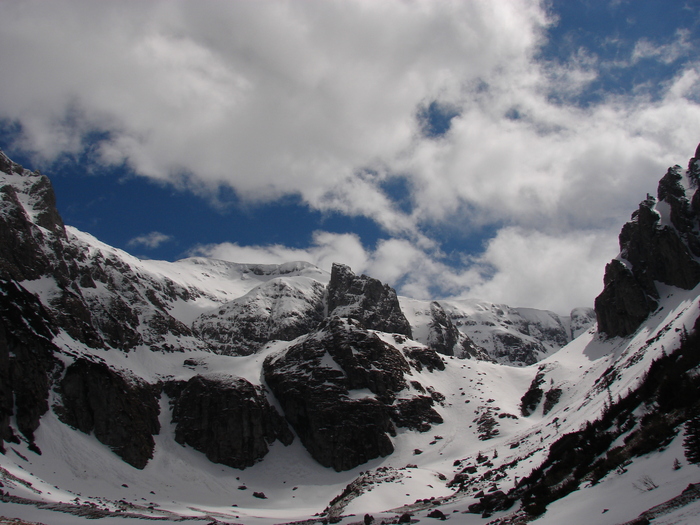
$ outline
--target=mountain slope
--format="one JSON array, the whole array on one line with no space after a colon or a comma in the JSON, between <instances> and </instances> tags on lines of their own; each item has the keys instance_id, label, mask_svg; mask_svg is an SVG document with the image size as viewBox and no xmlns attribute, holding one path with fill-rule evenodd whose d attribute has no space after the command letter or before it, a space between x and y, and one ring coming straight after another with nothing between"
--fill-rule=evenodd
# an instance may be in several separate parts
<instances>
[{"instance_id":1,"label":"mountain slope","mask_svg":"<svg viewBox=\"0 0 700 525\"><path fill-rule=\"evenodd\" d=\"M700 512L690 496L688 506L665 505L700 478L700 472L683 458L683 424L697 407L697 320L700 315L699 288L693 282L698 222L691 196L700 168L694 156L687 171L673 167L661 181L657 199L647 199L621 234L621 255L611 265L595 312L601 327L589 326L592 311L578 308L567 318L551 313L478 301L423 302L397 296L391 288L337 264L330 275L308 264L244 265L198 258L175 262L141 261L61 223L46 177L24 170L2 155L0 159L0 237L9 243L0 248L0 438L1 515L48 523L79 523L99 516L104 524L123 523L124 517L170 522L263 524L305 522L359 523L369 513L378 521L397 522L401 515L448 517L458 523L545 523L623 523L651 509L678 523L694 523ZM668 264L683 266L683 279L663 268ZM638 297L648 311L640 315Z\"/></svg>"}]
</instances>

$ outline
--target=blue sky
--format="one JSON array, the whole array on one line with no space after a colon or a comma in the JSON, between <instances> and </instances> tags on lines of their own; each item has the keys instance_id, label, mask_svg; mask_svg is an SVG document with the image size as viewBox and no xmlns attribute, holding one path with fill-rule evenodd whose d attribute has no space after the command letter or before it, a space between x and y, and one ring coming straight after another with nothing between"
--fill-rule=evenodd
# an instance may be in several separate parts
<instances>
[{"instance_id":1,"label":"blue sky","mask_svg":"<svg viewBox=\"0 0 700 525\"><path fill-rule=\"evenodd\" d=\"M59 210L67 223L138 256L171 260L196 254L244 262L277 262L303 258L328 269L335 260L391 283L403 294L422 298L470 297L566 312L574 306L590 305L601 289L604 263L616 255L618 229L671 164L687 162L700 138L699 1L385 1L379 2L57 2L7 1L0 6L0 147L16 161L49 174L56 188Z\"/></svg>"}]
</instances>

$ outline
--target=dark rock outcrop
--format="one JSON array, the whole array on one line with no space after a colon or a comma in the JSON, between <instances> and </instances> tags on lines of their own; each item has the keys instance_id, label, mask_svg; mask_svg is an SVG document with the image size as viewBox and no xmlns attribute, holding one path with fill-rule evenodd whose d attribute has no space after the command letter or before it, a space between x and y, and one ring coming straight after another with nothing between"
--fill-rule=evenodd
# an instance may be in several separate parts
<instances>
[{"instance_id":1,"label":"dark rock outcrop","mask_svg":"<svg viewBox=\"0 0 700 525\"><path fill-rule=\"evenodd\" d=\"M596 298L595 307L599 330L610 337L631 335L658 305L659 293L656 282L690 290L700 283L700 240L699 221L700 197L697 189L691 201L687 198L683 180L684 172L680 166L673 166L660 180L657 193L658 200L649 195L633 214L630 222L624 225L619 236L620 255L606 266L603 292ZM694 156L689 165L688 178L697 187L697 160Z\"/></svg>"},{"instance_id":2,"label":"dark rock outcrop","mask_svg":"<svg viewBox=\"0 0 700 525\"><path fill-rule=\"evenodd\" d=\"M152 457L155 446L153 436L159 433L160 425L158 420L159 408L159 389L125 373L121 374L104 364L83 359L78 359L66 369L66 373L60 383L62 405L55 408L61 421L85 433L93 433L98 440L108 446L126 462L137 468L142 469Z\"/></svg>"},{"instance_id":3,"label":"dark rock outcrop","mask_svg":"<svg viewBox=\"0 0 700 525\"><path fill-rule=\"evenodd\" d=\"M514 365L532 365L539 361L541 355L545 355L546 350L543 344L535 339L524 339L517 334L506 331L494 331L492 338L495 348L491 355L498 361L510 363Z\"/></svg>"},{"instance_id":4,"label":"dark rock outcrop","mask_svg":"<svg viewBox=\"0 0 700 525\"><path fill-rule=\"evenodd\" d=\"M429 372L436 370L441 371L445 369L445 363L435 350L429 348L420 347L408 348L403 351L413 367L420 371L421 371L424 365Z\"/></svg>"},{"instance_id":5,"label":"dark rock outcrop","mask_svg":"<svg viewBox=\"0 0 700 525\"><path fill-rule=\"evenodd\" d=\"M264 379L281 405L288 420L307 449L318 462L339 471L350 469L377 457L382 457L394 452L390 436L395 434L394 422L417 428L427 428L440 417L430 407L432 400L410 403L404 401L396 402L398 392L406 388L405 374L410 371L410 366L400 351L364 329L359 321L333 317L315 333L309 335L279 354L268 356L263 365ZM414 416L418 413L428 420L418 421ZM429 410L418 407L423 402Z\"/></svg>"},{"instance_id":6,"label":"dark rock outcrop","mask_svg":"<svg viewBox=\"0 0 700 525\"><path fill-rule=\"evenodd\" d=\"M443 418L437 413L433 407L434 401L432 397L424 396L417 396L411 398L401 399L397 401L393 407L394 411L392 416L393 420L398 427L402 427L422 432L426 432L431 429L432 424L439 424L443 423Z\"/></svg>"},{"instance_id":7,"label":"dark rock outcrop","mask_svg":"<svg viewBox=\"0 0 700 525\"><path fill-rule=\"evenodd\" d=\"M173 350L172 337L190 339L179 347L192 348L194 336L190 328L173 318L167 309L177 299L189 300L190 292L163 277L156 278L136 272L127 260L110 251L95 250L67 231L56 208L56 199L49 179L38 172L29 172L0 153L0 278L12 279L20 282L47 279L44 287L47 291L44 305L52 322L77 340L92 348L110 347L127 351L139 345L146 345L155 350Z\"/></svg>"},{"instance_id":8,"label":"dark rock outcrop","mask_svg":"<svg viewBox=\"0 0 700 525\"><path fill-rule=\"evenodd\" d=\"M188 445L205 454L210 461L241 469L251 466L269 452L269 445L277 439L286 445L292 444L293 436L285 421L268 402L262 389L242 378L220 374L208 376L195 376L182 385L166 387L166 391L173 395L173 421L176 425L175 439L178 443Z\"/></svg>"},{"instance_id":9,"label":"dark rock outcrop","mask_svg":"<svg viewBox=\"0 0 700 525\"><path fill-rule=\"evenodd\" d=\"M544 392L541 386L544 382L544 373L541 365L537 372L528 389L522 397L520 407L521 413L524 417L528 417L536 410L540 403L544 394Z\"/></svg>"},{"instance_id":10,"label":"dark rock outcrop","mask_svg":"<svg viewBox=\"0 0 700 525\"><path fill-rule=\"evenodd\" d=\"M62 370L62 363L53 355L59 350L51 341L58 329L49 322L47 313L37 298L13 281L0 280L0 451L4 450L1 441L13 442L17 440L10 424L13 414L18 429L32 444L34 440L34 431L38 428L40 418L49 408L48 399L52 375Z\"/></svg>"},{"instance_id":11,"label":"dark rock outcrop","mask_svg":"<svg viewBox=\"0 0 700 525\"><path fill-rule=\"evenodd\" d=\"M355 319L361 322L365 328L392 333L399 333L411 338L412 334L410 324L401 310L395 290L376 279L364 275L358 276L353 273L348 266L340 264L332 264L331 277L328 287L328 309L329 315Z\"/></svg>"},{"instance_id":12,"label":"dark rock outcrop","mask_svg":"<svg viewBox=\"0 0 700 525\"><path fill-rule=\"evenodd\" d=\"M492 360L484 350L473 342L469 337L458 329L447 314L443 308L437 301L432 301L430 305L431 320L429 324L429 332L427 344L432 349L441 354L449 356L456 356L462 358L471 358L483 360Z\"/></svg>"},{"instance_id":13,"label":"dark rock outcrop","mask_svg":"<svg viewBox=\"0 0 700 525\"><path fill-rule=\"evenodd\" d=\"M65 228L55 207L55 196L48 178L38 172L32 172L9 160L4 154L0 152L0 246L0 275L20 281L35 279L50 273L66 280L68 269L62 256L63 248L62 242L66 239ZM21 201L19 193L26 199L27 209ZM58 257L51 257L52 252L56 253Z\"/></svg>"},{"instance_id":14,"label":"dark rock outcrop","mask_svg":"<svg viewBox=\"0 0 700 525\"><path fill-rule=\"evenodd\" d=\"M599 331L612 337L617 336L626 336L634 332L655 308L658 304L656 298L646 292L633 273L622 261L615 259L606 265L604 280L604 290L596 299L595 304Z\"/></svg>"}]
</instances>

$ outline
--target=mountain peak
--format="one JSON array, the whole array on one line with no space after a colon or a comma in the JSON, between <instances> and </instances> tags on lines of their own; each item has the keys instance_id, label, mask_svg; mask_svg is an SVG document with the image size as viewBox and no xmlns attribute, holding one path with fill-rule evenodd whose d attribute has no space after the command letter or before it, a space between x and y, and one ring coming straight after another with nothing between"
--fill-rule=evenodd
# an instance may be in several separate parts
<instances>
[{"instance_id":1,"label":"mountain peak","mask_svg":"<svg viewBox=\"0 0 700 525\"><path fill-rule=\"evenodd\" d=\"M331 272L331 278L328 287L328 309L329 313L343 317L349 317L360 321L369 329L374 329L386 332L402 334L412 338L411 327L402 310L396 293L394 289L378 280L364 275L356 276L347 265L334 263Z\"/></svg>"},{"instance_id":2,"label":"mountain peak","mask_svg":"<svg viewBox=\"0 0 700 525\"><path fill-rule=\"evenodd\" d=\"M624 225L619 236L620 250L618 257L606 266L603 291L596 299L595 308L600 332L610 336L626 336L632 334L649 314L657 308L659 296L657 282L688 290L694 288L700 281L700 240L698 229L700 215L698 205L691 206L683 182L686 172L692 183L692 175L677 165L669 168L658 184L658 200L648 195L633 214L630 221ZM697 204L700 200L699 188L691 200ZM696 165L693 158L689 165Z\"/></svg>"}]
</instances>

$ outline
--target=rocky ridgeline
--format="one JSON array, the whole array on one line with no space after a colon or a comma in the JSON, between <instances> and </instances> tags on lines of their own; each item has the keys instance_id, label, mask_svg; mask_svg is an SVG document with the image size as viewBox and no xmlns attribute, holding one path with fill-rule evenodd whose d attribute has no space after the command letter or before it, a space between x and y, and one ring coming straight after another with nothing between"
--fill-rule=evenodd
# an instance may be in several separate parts
<instances>
[{"instance_id":1,"label":"rocky ridgeline","mask_svg":"<svg viewBox=\"0 0 700 525\"><path fill-rule=\"evenodd\" d=\"M620 255L606 266L603 292L596 298L595 307L599 331L610 336L626 336L634 333L643 321L657 308L660 295L657 282L689 290L694 288L700 281L700 190L697 185L700 180L700 145L685 172L679 165L671 167L659 182L656 199L650 195L639 205L639 209L633 213L631 221L624 225L619 237ZM694 189L691 200L686 194Z\"/></svg>"},{"instance_id":2,"label":"rocky ridgeline","mask_svg":"<svg viewBox=\"0 0 700 525\"><path fill-rule=\"evenodd\" d=\"M341 264L333 264L330 282L328 286L328 310L332 315L355 319L361 322L366 328L391 333L397 333L412 338L411 327L402 311L395 291L390 287L373 278L363 275L359 277L352 272L349 267Z\"/></svg>"},{"instance_id":3,"label":"rocky ridgeline","mask_svg":"<svg viewBox=\"0 0 700 525\"><path fill-rule=\"evenodd\" d=\"M461 358L473 358L482 360L493 361L493 359L483 348L479 346L467 335L459 330L453 321L439 302L434 301L430 303L430 313L429 332L426 343L431 348L444 355L451 356L455 355Z\"/></svg>"},{"instance_id":4,"label":"rocky ridgeline","mask_svg":"<svg viewBox=\"0 0 700 525\"><path fill-rule=\"evenodd\" d=\"M491 361L513 366L531 365L552 354L596 323L594 309L582 307L573 309L569 316L561 316L553 312L527 308L514 308L506 305L477 300L453 300L426 302L401 297L403 308L412 322L414 337L444 355L453 355L459 358L472 358Z\"/></svg>"},{"instance_id":5,"label":"rocky ridgeline","mask_svg":"<svg viewBox=\"0 0 700 525\"><path fill-rule=\"evenodd\" d=\"M434 399L418 381L407 382L404 376L416 368L440 371L445 366L432 348L408 348L408 358L398 348L382 341L372 330L394 333L404 342L412 333L393 289L367 276L355 276L347 266L334 265L329 285L301 274L304 268L247 268L266 279L247 294L197 318L190 327L173 316L173 305L205 297L205 292L141 270L138 260L108 247L94 245L66 230L55 207L55 198L49 180L38 172L29 172L2 155L0 159L0 317L0 436L4 442L17 442L21 437L32 443L42 415L52 408L62 422L94 436L135 468L143 468L152 457L164 407L170 410L175 440L205 454L211 461L244 469L264 457L275 439L288 446L294 438L289 423L318 462L341 471L394 451L389 437L398 425L424 431L443 420L433 408ZM281 356L265 361L264 376L272 391L231 374L197 374L187 380L167 379L149 383L127 369L112 367L89 349L130 352L136 349L163 352L205 351L228 355L249 355L273 340L296 340ZM75 341L79 350L55 346L53 339L60 333ZM284 417L270 404L272 393L280 400ZM318 378L311 382L292 370ZM50 391L55 391L53 406L49 406Z\"/></svg>"},{"instance_id":6,"label":"rocky ridgeline","mask_svg":"<svg viewBox=\"0 0 700 525\"><path fill-rule=\"evenodd\" d=\"M464 329L471 326L492 328L492 321L470 325L472 319L438 302L424 303L425 313L415 331L393 289L373 278L354 274L346 265L334 264L328 282L321 279L304 263L280 265L233 265L215 269L212 262L189 260L186 272L199 272L200 278L220 271L223 280L234 269L254 282L247 293L230 300L185 278L178 280L148 269L140 260L65 227L55 207L55 198L49 179L38 172L29 172L0 153L0 437L4 443L26 439L31 445L42 416L52 409L63 423L94 436L135 468L143 468L154 455L155 439L163 420L174 423L174 440L202 452L211 461L243 469L264 458L275 439L288 446L296 436L320 464L342 471L393 452L392 437L400 427L422 432L443 421L438 408L443 396L419 380L419 372L438 373L446 367L440 355L490 360L494 357ZM265 384L255 384L229 373L190 373L145 380L127 369L109 365L101 351L183 353L183 370L188 368L187 351L243 357L263 350L273 340L290 342L264 361L261 374ZM537 337L554 339L560 346L570 340L566 325L551 320L512 322L516 317L507 312L499 322L499 359L511 352L513 362L528 364L548 349L536 344ZM193 319L178 318L179 307L201 302L217 305Z\"/></svg>"},{"instance_id":7,"label":"rocky ridgeline","mask_svg":"<svg viewBox=\"0 0 700 525\"><path fill-rule=\"evenodd\" d=\"M325 285L311 278L303 277L292 279L276 278L260 285L242 297L223 305L213 313L205 314L197 318L193 325L194 330L218 353L226 355L249 355L256 352L267 343L273 340L290 341L315 329L325 318Z\"/></svg>"}]
</instances>

